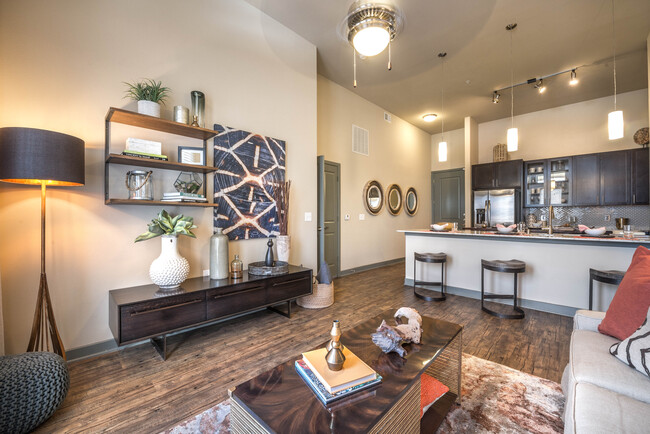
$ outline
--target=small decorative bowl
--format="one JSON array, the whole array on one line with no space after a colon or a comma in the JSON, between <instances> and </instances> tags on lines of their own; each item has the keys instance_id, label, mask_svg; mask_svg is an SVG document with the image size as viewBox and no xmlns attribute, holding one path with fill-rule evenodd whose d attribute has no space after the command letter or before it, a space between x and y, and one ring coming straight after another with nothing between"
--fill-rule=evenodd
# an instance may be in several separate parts
<instances>
[{"instance_id":1,"label":"small decorative bowl","mask_svg":"<svg viewBox=\"0 0 650 434\"><path fill-rule=\"evenodd\" d=\"M602 227L600 228L595 228L587 229L586 228L585 233L589 235L596 236L604 235L606 231L606 228Z\"/></svg>"},{"instance_id":2,"label":"small decorative bowl","mask_svg":"<svg viewBox=\"0 0 650 434\"><path fill-rule=\"evenodd\" d=\"M511 233L516 228L510 227L497 227L497 231L500 233Z\"/></svg>"},{"instance_id":3,"label":"small decorative bowl","mask_svg":"<svg viewBox=\"0 0 650 434\"><path fill-rule=\"evenodd\" d=\"M430 228L436 231L443 231L448 229L448 223L447 225L446 223L441 225L437 224L432 224Z\"/></svg>"}]
</instances>

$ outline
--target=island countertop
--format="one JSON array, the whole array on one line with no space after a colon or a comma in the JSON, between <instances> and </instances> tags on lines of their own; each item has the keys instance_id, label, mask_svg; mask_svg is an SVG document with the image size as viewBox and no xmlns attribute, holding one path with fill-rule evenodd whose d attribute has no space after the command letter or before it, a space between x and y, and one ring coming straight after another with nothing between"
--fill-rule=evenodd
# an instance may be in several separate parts
<instances>
[{"instance_id":1,"label":"island countertop","mask_svg":"<svg viewBox=\"0 0 650 434\"><path fill-rule=\"evenodd\" d=\"M566 233L556 233L549 235L546 233L539 233L521 234L514 232L508 234L504 234L496 232L469 230L469 229L453 231L437 231L425 229L415 229L411 230L397 230L408 236L413 235L440 237L452 237L477 239L481 239L535 243L553 243L579 245L581 244L623 247L635 247L642 245L650 248L650 237L639 237L627 239L620 236L608 237L589 236L580 234Z\"/></svg>"}]
</instances>

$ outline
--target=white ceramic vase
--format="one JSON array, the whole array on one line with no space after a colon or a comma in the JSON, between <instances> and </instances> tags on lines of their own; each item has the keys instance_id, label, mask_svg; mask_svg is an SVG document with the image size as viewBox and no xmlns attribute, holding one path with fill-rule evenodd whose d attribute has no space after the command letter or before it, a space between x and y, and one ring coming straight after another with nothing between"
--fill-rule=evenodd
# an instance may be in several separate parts
<instances>
[{"instance_id":1,"label":"white ceramic vase","mask_svg":"<svg viewBox=\"0 0 650 434\"><path fill-rule=\"evenodd\" d=\"M179 255L177 246L178 236L174 235L162 235L161 240L161 255L152 262L149 273L151 280L163 290L172 290L178 288L182 282L186 280L190 269L188 261L183 257Z\"/></svg>"},{"instance_id":2,"label":"white ceramic vase","mask_svg":"<svg viewBox=\"0 0 650 434\"><path fill-rule=\"evenodd\" d=\"M280 261L289 262L291 238L289 235L279 235L276 237L277 259Z\"/></svg>"},{"instance_id":3,"label":"white ceramic vase","mask_svg":"<svg viewBox=\"0 0 650 434\"><path fill-rule=\"evenodd\" d=\"M161 110L160 104L152 101L142 100L137 101L138 113L142 114L156 117L160 118L160 114Z\"/></svg>"}]
</instances>

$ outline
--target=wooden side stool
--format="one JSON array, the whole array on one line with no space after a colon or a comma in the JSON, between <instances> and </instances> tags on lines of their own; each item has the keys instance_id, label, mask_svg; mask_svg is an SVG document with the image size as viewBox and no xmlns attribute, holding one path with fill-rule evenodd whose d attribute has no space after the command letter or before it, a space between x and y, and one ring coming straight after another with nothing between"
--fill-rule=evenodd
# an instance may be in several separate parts
<instances>
[{"instance_id":1,"label":"wooden side stool","mask_svg":"<svg viewBox=\"0 0 650 434\"><path fill-rule=\"evenodd\" d=\"M589 285L589 310L592 310L593 304L593 281L595 280L604 283L615 285L619 285L625 275L625 271L612 270L608 270L604 271L590 268L589 271L590 278Z\"/></svg>"},{"instance_id":2,"label":"wooden side stool","mask_svg":"<svg viewBox=\"0 0 650 434\"><path fill-rule=\"evenodd\" d=\"M481 309L487 313L500 318L509 319L522 319L525 315L524 311L517 305L518 295L518 274L525 272L526 266L525 262L517 260L510 260L506 261L498 260L486 260L482 259L481 262L482 267L481 272ZM497 294L486 294L484 284L484 274L485 269L496 272L512 273L514 276L514 288L513 295ZM515 313L511 314L500 313L489 309L484 306L485 299L513 299L513 309Z\"/></svg>"},{"instance_id":3,"label":"wooden side stool","mask_svg":"<svg viewBox=\"0 0 650 434\"><path fill-rule=\"evenodd\" d=\"M426 301L442 301L446 300L445 268L446 267L447 255L444 253L420 253L414 252L414 259L413 290L415 296ZM418 281L416 278L417 262L430 263L441 263L441 279L439 282L427 281ZM416 291L416 285L440 286L440 296L430 296L421 294ZM433 292L434 290L426 288L422 289Z\"/></svg>"}]
</instances>

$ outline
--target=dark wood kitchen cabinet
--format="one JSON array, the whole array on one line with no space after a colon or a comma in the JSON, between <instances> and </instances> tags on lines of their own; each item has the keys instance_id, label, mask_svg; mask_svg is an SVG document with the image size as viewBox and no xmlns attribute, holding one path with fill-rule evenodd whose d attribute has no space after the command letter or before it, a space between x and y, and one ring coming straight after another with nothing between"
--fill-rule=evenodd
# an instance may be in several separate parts
<instances>
[{"instance_id":1,"label":"dark wood kitchen cabinet","mask_svg":"<svg viewBox=\"0 0 650 434\"><path fill-rule=\"evenodd\" d=\"M631 174L629 160L629 152L625 151L617 151L599 154L600 172L600 205L624 205L630 203L630 182Z\"/></svg>"},{"instance_id":2,"label":"dark wood kitchen cabinet","mask_svg":"<svg viewBox=\"0 0 650 434\"><path fill-rule=\"evenodd\" d=\"M214 280L199 277L186 280L182 285L180 293L161 297L157 285L146 285L109 291L109 326L117 344L121 345L150 338L152 343L163 359L166 359L166 334L206 324L236 315L254 311L265 307L289 317L291 313L291 302L295 299L312 293L312 270L289 265L289 273L277 276L254 276L244 272L243 278ZM287 302L287 313L273 306Z\"/></svg>"},{"instance_id":3,"label":"dark wood kitchen cabinet","mask_svg":"<svg viewBox=\"0 0 650 434\"><path fill-rule=\"evenodd\" d=\"M650 166L649 159L649 148L643 148L630 151L631 155L631 170L632 168L631 191L632 195L631 202L634 205L645 205L650 204L649 184L650 180L649 173Z\"/></svg>"},{"instance_id":4,"label":"dark wood kitchen cabinet","mask_svg":"<svg viewBox=\"0 0 650 434\"><path fill-rule=\"evenodd\" d=\"M520 188L522 183L523 160L514 160L510 161L472 165L472 189L475 190L501 188Z\"/></svg>"},{"instance_id":5,"label":"dark wood kitchen cabinet","mask_svg":"<svg viewBox=\"0 0 650 434\"><path fill-rule=\"evenodd\" d=\"M578 206L593 205L599 204L600 188L600 181L599 158L598 154L590 154L586 155L573 156L573 204Z\"/></svg>"}]
</instances>

